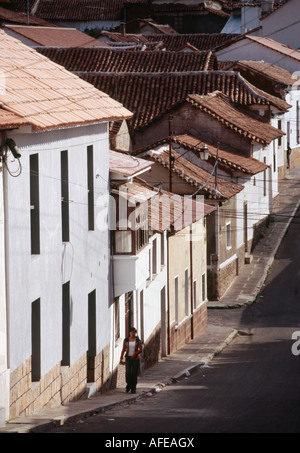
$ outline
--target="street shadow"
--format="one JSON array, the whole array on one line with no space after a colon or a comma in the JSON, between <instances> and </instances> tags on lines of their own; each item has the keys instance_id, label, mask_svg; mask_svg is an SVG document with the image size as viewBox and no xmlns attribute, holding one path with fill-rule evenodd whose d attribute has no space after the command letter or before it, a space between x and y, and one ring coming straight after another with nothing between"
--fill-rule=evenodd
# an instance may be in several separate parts
<instances>
[{"instance_id":1,"label":"street shadow","mask_svg":"<svg viewBox=\"0 0 300 453\"><path fill-rule=\"evenodd\" d=\"M300 211L299 209L288 230L276 255L275 259L264 284L254 304L243 310L241 321L241 328L249 325L253 325L263 327L283 327L300 328Z\"/></svg>"},{"instance_id":2,"label":"street shadow","mask_svg":"<svg viewBox=\"0 0 300 453\"><path fill-rule=\"evenodd\" d=\"M270 342L251 340L247 336L222 352L209 366L201 367L188 378L184 378L148 398L144 398L130 405L115 408L103 414L99 414L71 425L56 429L54 432L105 433L107 439L111 438L110 434L116 437L117 433L131 434L138 433L149 434L163 433L165 437L169 434L234 433L300 433L299 407L300 401L300 386L299 373L300 359L291 354L290 341L278 338Z\"/></svg>"}]
</instances>

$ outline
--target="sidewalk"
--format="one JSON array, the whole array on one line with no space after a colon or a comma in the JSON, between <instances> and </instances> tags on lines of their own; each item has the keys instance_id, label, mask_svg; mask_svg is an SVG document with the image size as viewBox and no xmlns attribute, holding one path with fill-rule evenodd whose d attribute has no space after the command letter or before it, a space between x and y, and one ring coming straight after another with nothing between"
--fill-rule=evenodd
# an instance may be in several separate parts
<instances>
[{"instance_id":1,"label":"sidewalk","mask_svg":"<svg viewBox=\"0 0 300 453\"><path fill-rule=\"evenodd\" d=\"M183 379L196 370L206 365L230 343L238 333L235 329L226 327L208 325L206 331L178 351L163 359L140 376L138 381L137 394L126 394L123 388L111 390L103 394L96 394L90 398L70 403L66 405L51 409L47 409L31 416L21 417L10 421L4 428L0 428L0 433L17 433L44 432L47 428L78 420L96 413L104 411L116 406L127 405L141 398L150 398L154 393L163 390L164 386L173 384L176 380ZM209 302L208 308L238 308L254 302L264 282L282 240L300 204L300 166L294 170L280 183L279 194L276 201L275 213L265 236L259 243L253 253L253 261L245 267L222 299L217 302Z\"/></svg>"},{"instance_id":2,"label":"sidewalk","mask_svg":"<svg viewBox=\"0 0 300 453\"><path fill-rule=\"evenodd\" d=\"M230 343L238 332L234 329L226 327L222 328L215 326L209 325L204 334L193 340L178 351L163 359L149 369L145 371L144 375L138 378L137 394L126 394L125 387L112 390L102 394L96 394L88 399L72 402L64 406L60 406L56 408L43 410L36 414L25 417L19 417L9 422L5 427L0 429L0 433L20 433L45 432L48 428L60 426L68 422L77 421L97 413L105 411L113 407L127 405L143 398L149 398L156 392L160 392L167 385L171 385L178 380L186 377L198 368L206 365Z\"/></svg>"},{"instance_id":3,"label":"sidewalk","mask_svg":"<svg viewBox=\"0 0 300 453\"><path fill-rule=\"evenodd\" d=\"M239 276L235 280L222 299L216 302L210 301L207 308L238 308L253 303L256 299L268 274L280 245L286 233L288 228L300 205L300 165L290 172L279 184L279 194L275 200L274 213L272 216L270 224L265 236L261 239L252 253L253 259L250 264L245 265Z\"/></svg>"}]
</instances>

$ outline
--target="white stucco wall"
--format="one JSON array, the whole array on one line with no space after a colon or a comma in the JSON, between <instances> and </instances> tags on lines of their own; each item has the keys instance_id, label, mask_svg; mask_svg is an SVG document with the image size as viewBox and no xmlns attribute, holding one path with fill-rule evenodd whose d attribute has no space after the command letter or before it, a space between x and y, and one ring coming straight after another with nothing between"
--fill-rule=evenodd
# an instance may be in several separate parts
<instances>
[{"instance_id":1,"label":"white stucco wall","mask_svg":"<svg viewBox=\"0 0 300 453\"><path fill-rule=\"evenodd\" d=\"M248 210L248 240L253 239L254 226L263 219L270 213L271 203L270 196L275 197L278 193L278 177L277 166L275 174L273 171L273 151L277 152L277 148L273 150L273 142L269 147L263 148L259 145L254 145L253 150L253 157L263 162L265 156L267 165L272 165L272 182L270 182L270 170L267 170L266 181L266 197L264 194L264 173L262 172L254 176L245 178L232 178L233 181L244 186L244 190L237 194L236 219L237 247L239 248L244 242L244 202L247 202ZM177 152L184 155L186 159L196 164L200 159L192 152L187 152L182 148L178 148ZM212 172L212 167L210 163L201 160L200 166L210 172ZM226 172L219 168L218 175L226 179L230 179Z\"/></svg>"},{"instance_id":2,"label":"white stucco wall","mask_svg":"<svg viewBox=\"0 0 300 453\"><path fill-rule=\"evenodd\" d=\"M109 274L109 241L108 228L105 222L107 206L95 207L95 224L98 214L101 210L101 231L95 226L95 231L88 231L87 146L94 145L94 180L95 204L97 204L97 197L108 193L109 170L108 137L107 124L96 125L34 134L15 133L10 135L16 142L21 152L22 174L16 179L7 174L6 181L8 226L7 245L8 297L10 308L10 363L12 371L31 356L31 303L40 297L41 304L41 370L42 376L62 360L62 285L70 280L71 304L71 365L88 350L88 294L96 288L97 302L97 352L101 351L110 341ZM29 179L29 155L39 153L40 237L41 250L40 255L32 256L30 245L30 202ZM60 152L68 149L69 167L70 242L62 244L61 215L61 198ZM8 163L11 168L14 164L9 157Z\"/></svg>"},{"instance_id":3,"label":"white stucco wall","mask_svg":"<svg viewBox=\"0 0 300 453\"><path fill-rule=\"evenodd\" d=\"M239 178L238 183L244 185L244 190L237 195L237 247L240 248L244 242L244 203L247 202L247 232L248 240L252 240L254 236L254 230L256 225L265 218L267 217L270 212L270 200L268 186L268 182L267 185L266 195L264 195L264 177L263 172L249 178ZM268 172L267 174L267 181L268 179Z\"/></svg>"},{"instance_id":4,"label":"white stucco wall","mask_svg":"<svg viewBox=\"0 0 300 453\"><path fill-rule=\"evenodd\" d=\"M4 221L3 185L3 176L2 167L0 167L0 426L8 418L9 404L9 376L7 352L7 322L6 299L5 268L5 260ZM4 414L2 420L1 413L1 408L4 409Z\"/></svg>"},{"instance_id":5,"label":"white stucco wall","mask_svg":"<svg viewBox=\"0 0 300 453\"><path fill-rule=\"evenodd\" d=\"M290 57L266 47L262 45L245 38L222 49L216 52L217 57L219 61L231 61L244 60L246 55L248 60L263 60L266 62L276 65L293 73L294 72L300 70L300 62Z\"/></svg>"},{"instance_id":6,"label":"white stucco wall","mask_svg":"<svg viewBox=\"0 0 300 453\"><path fill-rule=\"evenodd\" d=\"M267 171L266 177L267 187L267 193L272 199L278 195L278 157L277 140L273 140L270 144L263 148L261 145L253 145L253 157L260 161L260 162L264 162L270 167ZM263 186L263 173L256 179L261 179L260 185Z\"/></svg>"},{"instance_id":7,"label":"white stucco wall","mask_svg":"<svg viewBox=\"0 0 300 453\"><path fill-rule=\"evenodd\" d=\"M274 40L287 45L295 49L299 49L300 45L299 32L300 32L299 13L299 0L289 0L280 8L262 20L261 24L263 28L262 33L263 36L269 37Z\"/></svg>"},{"instance_id":8,"label":"white stucco wall","mask_svg":"<svg viewBox=\"0 0 300 453\"><path fill-rule=\"evenodd\" d=\"M125 291L125 282L127 281L126 292L133 291L133 301L132 312L133 316L132 323L137 329L139 337L145 342L150 338L162 319L161 292L165 287L165 301L167 301L167 248L166 231L163 235L156 233L151 237L148 245L135 256L117 255L114 258L114 278L116 286L120 292L122 286ZM125 335L124 317L125 309L125 294L118 294L120 307L120 330L121 340L115 344L114 353L113 369L117 366L119 361L122 347L122 341ZM156 239L156 262L157 274L152 274L152 248L154 239ZM164 265L161 264L161 241L163 237L164 243ZM165 310L168 308L166 302ZM135 269L131 269L134 264Z\"/></svg>"},{"instance_id":9,"label":"white stucco wall","mask_svg":"<svg viewBox=\"0 0 300 453\"><path fill-rule=\"evenodd\" d=\"M290 144L291 148L299 147L300 144L297 139L297 102L299 102L298 108L300 108L300 98L299 83L300 69L299 67L298 77L295 77L295 86L287 93L286 100L292 106L289 111L285 113L285 117L284 132L288 133L287 132L287 122L290 122ZM286 136L283 140L285 143L285 148L287 145L288 137ZM300 114L299 119L300 121Z\"/></svg>"},{"instance_id":10,"label":"white stucco wall","mask_svg":"<svg viewBox=\"0 0 300 453\"><path fill-rule=\"evenodd\" d=\"M240 33L245 33L249 30L255 29L255 28L260 26L261 8L259 5L256 7L252 7L254 6L248 7L246 6L241 9L241 26Z\"/></svg>"}]
</instances>

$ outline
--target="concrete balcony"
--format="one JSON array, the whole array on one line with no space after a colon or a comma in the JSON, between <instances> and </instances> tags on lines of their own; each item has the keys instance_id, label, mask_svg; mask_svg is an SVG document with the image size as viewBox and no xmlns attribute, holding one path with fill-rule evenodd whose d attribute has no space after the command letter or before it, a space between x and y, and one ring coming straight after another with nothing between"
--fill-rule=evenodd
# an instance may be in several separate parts
<instances>
[{"instance_id":1,"label":"concrete balcony","mask_svg":"<svg viewBox=\"0 0 300 453\"><path fill-rule=\"evenodd\" d=\"M138 289L143 283L149 279L150 275L149 265L150 261L149 259L150 245L148 245L136 255L114 255L112 259L114 286L114 297L117 297L128 292Z\"/></svg>"}]
</instances>

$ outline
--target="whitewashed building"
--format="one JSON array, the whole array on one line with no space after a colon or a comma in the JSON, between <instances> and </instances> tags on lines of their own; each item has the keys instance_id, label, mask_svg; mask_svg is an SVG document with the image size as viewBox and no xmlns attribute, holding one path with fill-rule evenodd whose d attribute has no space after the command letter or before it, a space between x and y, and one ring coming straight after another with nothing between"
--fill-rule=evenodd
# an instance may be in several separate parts
<instances>
[{"instance_id":1,"label":"whitewashed building","mask_svg":"<svg viewBox=\"0 0 300 453\"><path fill-rule=\"evenodd\" d=\"M248 60L263 60L268 63L276 65L293 73L300 70L300 51L287 46L268 37L255 36L252 34L242 35L234 40L230 43L219 47L215 52L219 61L231 61L244 60L246 55Z\"/></svg>"},{"instance_id":2,"label":"whitewashed building","mask_svg":"<svg viewBox=\"0 0 300 453\"><path fill-rule=\"evenodd\" d=\"M155 205L161 195L156 190L139 179L151 169L152 163L141 159L117 152L110 151L110 175L112 188L111 209L112 253L112 297L114 309L114 321L112 331L112 344L114 348L112 353L113 367L116 371L117 385L122 385L122 371L118 367L124 338L129 334L129 328L133 326L137 328L138 334L145 346L142 363L143 368L145 356L147 361L146 366L152 365L157 361L161 351L161 322L165 318L167 298L167 231L157 225L151 229L151 204L155 213Z\"/></svg>"},{"instance_id":3,"label":"whitewashed building","mask_svg":"<svg viewBox=\"0 0 300 453\"><path fill-rule=\"evenodd\" d=\"M281 178L285 176L287 169L292 169L300 163L300 72L292 73L276 65L271 64L262 60L258 61L244 60L232 63L227 69L239 71L243 77L251 83L286 102L289 107L284 111L276 110L272 107L270 122L271 125L283 131L286 135L278 139L277 144L277 151L278 157L275 163L278 169L278 177Z\"/></svg>"},{"instance_id":4,"label":"whitewashed building","mask_svg":"<svg viewBox=\"0 0 300 453\"><path fill-rule=\"evenodd\" d=\"M5 251L4 212L3 181L3 169L1 164L0 171L0 280L1 284L0 289L0 427L4 424L9 412L9 378L7 340L7 312L6 289L5 280L6 282Z\"/></svg>"},{"instance_id":5,"label":"whitewashed building","mask_svg":"<svg viewBox=\"0 0 300 453\"><path fill-rule=\"evenodd\" d=\"M122 369L118 367L123 340L132 325L136 327L139 335L144 344L144 350L142 358L142 369L155 364L160 357L169 354L206 329L207 321L206 250L206 226L205 217L215 210L206 206L200 200L195 201L163 190L163 184L153 185L145 182L154 165L151 161L111 151L110 167L111 171L112 208L111 213L115 223L111 225L112 237L112 264L114 315L114 325L112 343L116 345L113 352L117 383L122 386Z\"/></svg>"},{"instance_id":6,"label":"whitewashed building","mask_svg":"<svg viewBox=\"0 0 300 453\"><path fill-rule=\"evenodd\" d=\"M260 32L260 36L265 36L296 49L300 49L300 42L299 35L300 31L299 14L299 2L296 0L288 0L282 1L281 5L275 4L276 2L272 1L274 8L262 16L260 24L262 28Z\"/></svg>"},{"instance_id":7,"label":"whitewashed building","mask_svg":"<svg viewBox=\"0 0 300 453\"><path fill-rule=\"evenodd\" d=\"M0 323L0 408L4 407L5 419L28 414L78 398L85 392L89 382L99 389L109 384L110 374L110 326L109 281L110 263L108 209L101 197L109 192L109 121L128 118L132 115L122 105L23 44L1 32L0 37L0 58L4 84L0 96L1 108L0 112L2 177L0 212L1 285L0 312L7 320Z\"/></svg>"}]
</instances>

